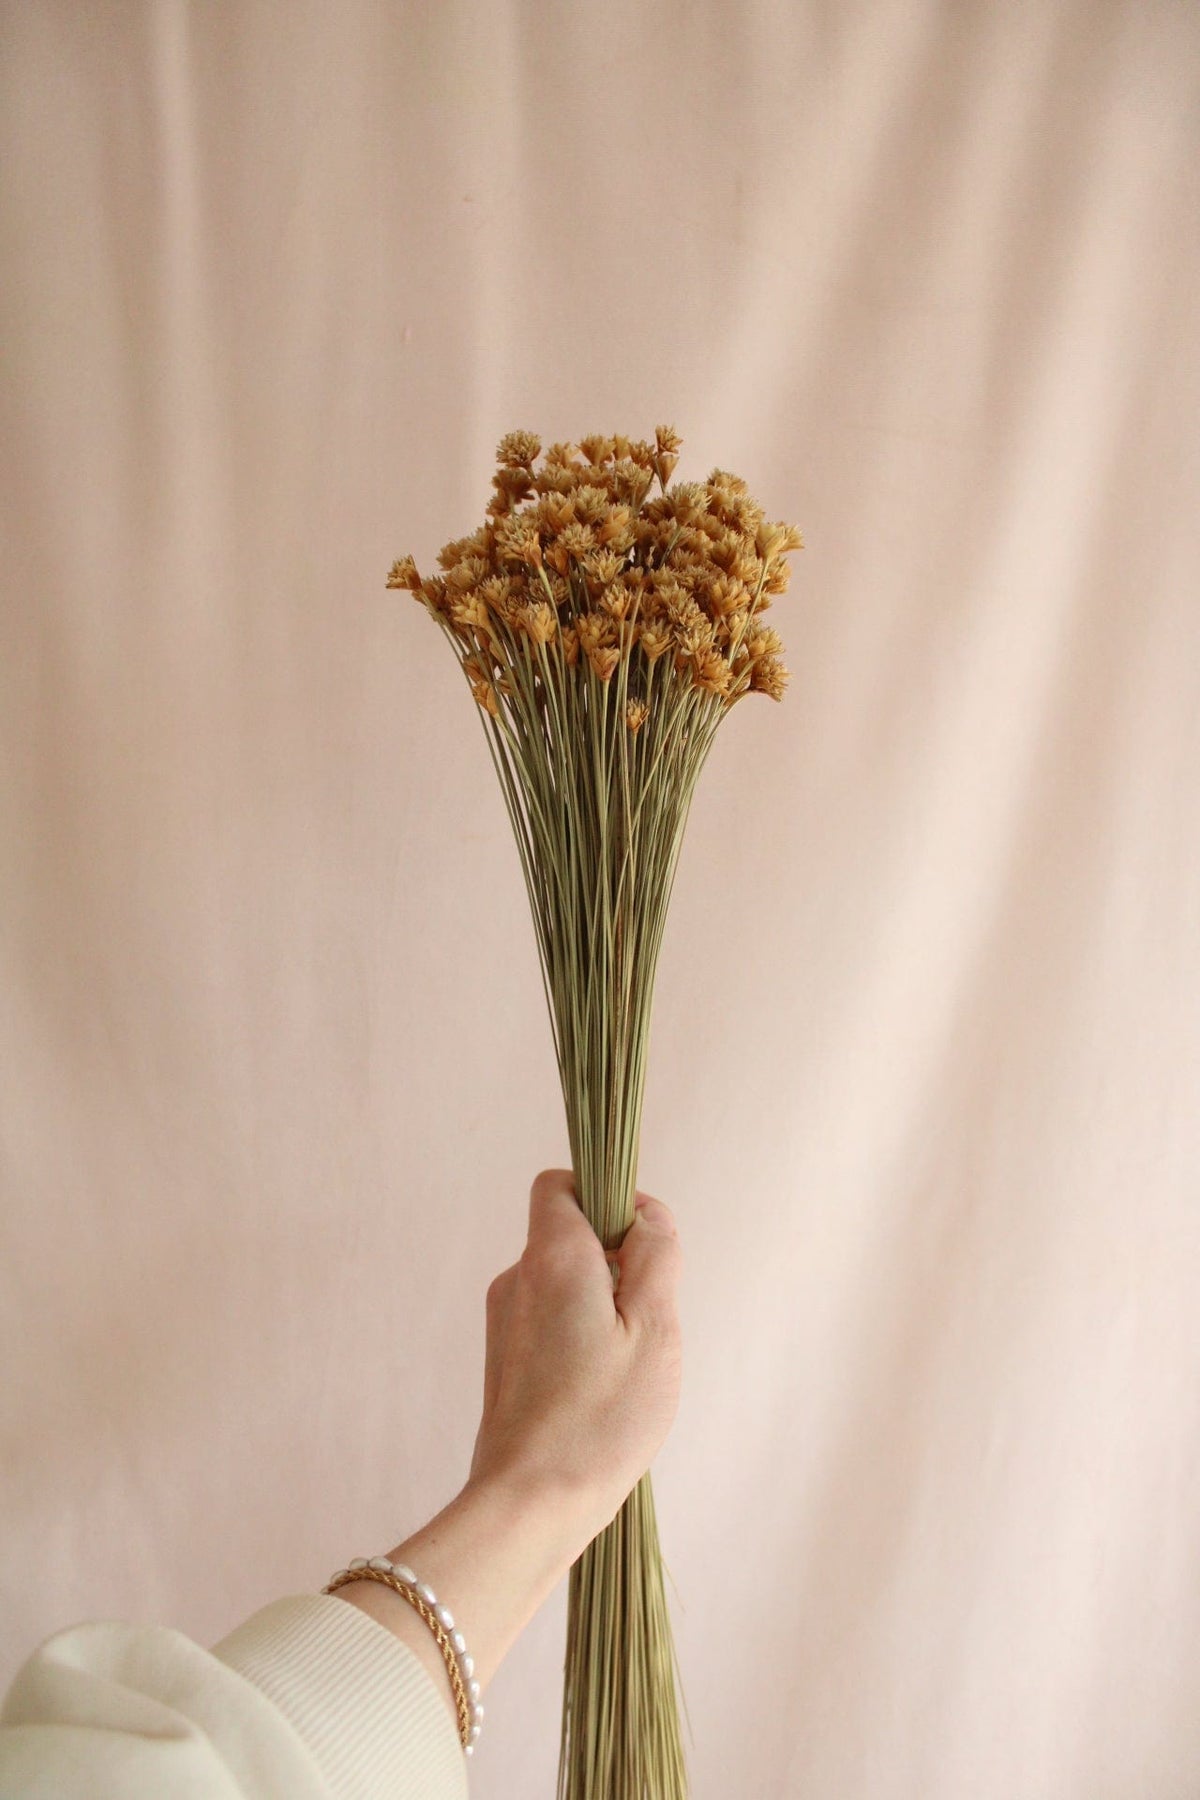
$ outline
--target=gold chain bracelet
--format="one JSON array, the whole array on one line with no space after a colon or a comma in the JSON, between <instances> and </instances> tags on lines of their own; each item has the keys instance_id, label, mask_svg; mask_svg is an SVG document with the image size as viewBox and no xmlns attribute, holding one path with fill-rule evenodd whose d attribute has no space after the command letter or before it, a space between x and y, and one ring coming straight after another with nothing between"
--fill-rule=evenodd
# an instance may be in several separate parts
<instances>
[{"instance_id":1,"label":"gold chain bracelet","mask_svg":"<svg viewBox=\"0 0 1200 1800\"><path fill-rule=\"evenodd\" d=\"M435 1610L438 1602L428 1603L416 1589L417 1583L404 1580L384 1558L374 1558L369 1564L364 1562L338 1571L321 1592L331 1594L355 1581L368 1580L382 1583L403 1596L419 1614L433 1633L447 1668L458 1714L459 1734L466 1755L471 1756L482 1728L483 1706L478 1702L479 1686L472 1678L465 1682L459 1659L460 1653ZM466 1657L467 1672L473 1673L473 1663ZM443 1606L440 1610L450 1617Z\"/></svg>"}]
</instances>

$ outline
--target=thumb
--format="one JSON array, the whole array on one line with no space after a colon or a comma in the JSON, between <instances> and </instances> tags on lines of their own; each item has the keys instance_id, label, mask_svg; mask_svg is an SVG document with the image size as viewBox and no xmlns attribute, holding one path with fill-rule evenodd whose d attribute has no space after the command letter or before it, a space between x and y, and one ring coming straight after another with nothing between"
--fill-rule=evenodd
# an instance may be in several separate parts
<instances>
[{"instance_id":1,"label":"thumb","mask_svg":"<svg viewBox=\"0 0 1200 1800\"><path fill-rule=\"evenodd\" d=\"M614 1303L628 1328L670 1332L677 1328L677 1288L682 1265L682 1251L672 1211L663 1202L639 1193L635 1217L615 1255L620 1271Z\"/></svg>"}]
</instances>

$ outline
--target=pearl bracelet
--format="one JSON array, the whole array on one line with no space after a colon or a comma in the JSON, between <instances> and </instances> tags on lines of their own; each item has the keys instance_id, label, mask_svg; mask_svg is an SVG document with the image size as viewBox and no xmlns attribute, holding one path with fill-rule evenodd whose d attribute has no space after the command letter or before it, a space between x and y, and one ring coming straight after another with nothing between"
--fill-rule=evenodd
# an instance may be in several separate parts
<instances>
[{"instance_id":1,"label":"pearl bracelet","mask_svg":"<svg viewBox=\"0 0 1200 1800\"><path fill-rule=\"evenodd\" d=\"M392 1563L383 1556L369 1559L357 1558L333 1576L322 1592L330 1594L353 1581L367 1579L381 1582L399 1593L412 1604L432 1630L447 1665L459 1717L459 1729L465 1755L471 1756L482 1729L484 1709L480 1701L480 1684L474 1677L474 1661L467 1653L465 1640L448 1608L440 1603L431 1588L420 1581L407 1565Z\"/></svg>"}]
</instances>

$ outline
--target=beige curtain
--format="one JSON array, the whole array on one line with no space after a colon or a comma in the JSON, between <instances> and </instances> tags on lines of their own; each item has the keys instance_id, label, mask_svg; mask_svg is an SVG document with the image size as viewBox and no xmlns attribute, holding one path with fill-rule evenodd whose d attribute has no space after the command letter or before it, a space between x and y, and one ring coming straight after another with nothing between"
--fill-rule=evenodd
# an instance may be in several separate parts
<instances>
[{"instance_id":1,"label":"beige curtain","mask_svg":"<svg viewBox=\"0 0 1200 1800\"><path fill-rule=\"evenodd\" d=\"M416 4L6 0L0 61L0 251L4 335L0 859L2 1679L50 1632L88 1616L162 1621L209 1644L273 1594L315 1589L349 1556L386 1548L446 1502L464 1480L480 1409L486 1283L521 1250L531 1175L568 1153L520 863L473 705L440 635L384 574L480 522L502 433L682 432L681 479L728 467L807 538L775 614L794 679L783 704L750 699L724 725L693 810L661 963L639 1180L675 1207L686 1251L684 1400L654 1474L688 1707L696 1800L1181 1800L1200 1791L1200 450L1200 10L1180 0ZM554 1791L566 1584L503 1665L471 1784L482 1800Z\"/></svg>"}]
</instances>

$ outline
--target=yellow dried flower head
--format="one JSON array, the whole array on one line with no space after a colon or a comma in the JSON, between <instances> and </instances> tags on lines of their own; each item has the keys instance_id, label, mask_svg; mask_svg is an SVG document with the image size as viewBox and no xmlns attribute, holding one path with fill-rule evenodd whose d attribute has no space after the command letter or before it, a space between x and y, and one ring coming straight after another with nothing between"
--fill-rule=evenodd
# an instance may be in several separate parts
<instances>
[{"instance_id":1,"label":"yellow dried flower head","mask_svg":"<svg viewBox=\"0 0 1200 1800\"><path fill-rule=\"evenodd\" d=\"M732 673L730 665L719 651L712 647L700 649L693 657L695 686L716 694L726 694L731 683Z\"/></svg>"},{"instance_id":2,"label":"yellow dried flower head","mask_svg":"<svg viewBox=\"0 0 1200 1800\"><path fill-rule=\"evenodd\" d=\"M706 514L708 503L707 489L700 483L677 483L665 497L676 520L681 524L695 524Z\"/></svg>"},{"instance_id":3,"label":"yellow dried flower head","mask_svg":"<svg viewBox=\"0 0 1200 1800\"><path fill-rule=\"evenodd\" d=\"M667 588L660 588L659 593L664 614L680 631L701 627L709 622L707 616L690 591L681 584L676 583Z\"/></svg>"},{"instance_id":4,"label":"yellow dried flower head","mask_svg":"<svg viewBox=\"0 0 1200 1800\"><path fill-rule=\"evenodd\" d=\"M506 468L531 470L541 448L540 439L532 432L517 430L507 434L501 439L496 452L498 462Z\"/></svg>"},{"instance_id":5,"label":"yellow dried flower head","mask_svg":"<svg viewBox=\"0 0 1200 1800\"><path fill-rule=\"evenodd\" d=\"M498 719L500 715L500 707L495 689L490 682L481 681L471 683L471 690L475 700L494 717Z\"/></svg>"},{"instance_id":6,"label":"yellow dried flower head","mask_svg":"<svg viewBox=\"0 0 1200 1800\"><path fill-rule=\"evenodd\" d=\"M560 532L573 523L578 516L583 516L578 512L579 492L570 497L552 492L544 495L537 505L536 516L539 528L553 534Z\"/></svg>"},{"instance_id":7,"label":"yellow dried flower head","mask_svg":"<svg viewBox=\"0 0 1200 1800\"><path fill-rule=\"evenodd\" d=\"M452 597L449 602L449 614L453 621L459 625L480 629L486 629L490 623L487 606L476 591Z\"/></svg>"},{"instance_id":8,"label":"yellow dried flower head","mask_svg":"<svg viewBox=\"0 0 1200 1800\"><path fill-rule=\"evenodd\" d=\"M558 630L557 612L545 600L525 606L520 613L520 623L534 644L545 645L552 642Z\"/></svg>"},{"instance_id":9,"label":"yellow dried flower head","mask_svg":"<svg viewBox=\"0 0 1200 1800\"><path fill-rule=\"evenodd\" d=\"M588 658L594 672L601 681L608 681L614 672L620 659L620 652L615 648L599 648L588 651Z\"/></svg>"},{"instance_id":10,"label":"yellow dried flower head","mask_svg":"<svg viewBox=\"0 0 1200 1800\"><path fill-rule=\"evenodd\" d=\"M617 581L608 586L600 597L599 605L613 620L620 621L625 619L636 602L639 590L624 581Z\"/></svg>"},{"instance_id":11,"label":"yellow dried flower head","mask_svg":"<svg viewBox=\"0 0 1200 1800\"><path fill-rule=\"evenodd\" d=\"M517 547L530 530L531 523L529 509L521 509L498 519L493 530L493 555L500 561L512 560L517 555Z\"/></svg>"},{"instance_id":12,"label":"yellow dried flower head","mask_svg":"<svg viewBox=\"0 0 1200 1800\"><path fill-rule=\"evenodd\" d=\"M515 544L515 554L521 561L534 568L542 567L543 554L538 533L534 530L529 530Z\"/></svg>"},{"instance_id":13,"label":"yellow dried flower head","mask_svg":"<svg viewBox=\"0 0 1200 1800\"><path fill-rule=\"evenodd\" d=\"M421 579L417 571L415 562L411 555L406 555L395 562L389 572L386 585L390 589L406 589L416 593L421 585Z\"/></svg>"},{"instance_id":14,"label":"yellow dried flower head","mask_svg":"<svg viewBox=\"0 0 1200 1800\"><path fill-rule=\"evenodd\" d=\"M577 559L582 559L597 545L597 534L589 524L574 523L566 526L560 534L558 542L563 550Z\"/></svg>"},{"instance_id":15,"label":"yellow dried flower head","mask_svg":"<svg viewBox=\"0 0 1200 1800\"><path fill-rule=\"evenodd\" d=\"M654 478L652 469L646 469L631 457L623 457L612 466L613 496L628 502L634 511L639 511L648 494Z\"/></svg>"},{"instance_id":16,"label":"yellow dried flower head","mask_svg":"<svg viewBox=\"0 0 1200 1800\"><path fill-rule=\"evenodd\" d=\"M493 475L492 484L497 494L487 509L488 514L504 515L508 513L519 502L524 499L533 491L534 483L530 472L523 468L501 468Z\"/></svg>"},{"instance_id":17,"label":"yellow dried flower head","mask_svg":"<svg viewBox=\"0 0 1200 1800\"><path fill-rule=\"evenodd\" d=\"M715 629L711 621L703 619L698 622L678 630L675 635L675 642L677 650L693 658L715 647Z\"/></svg>"},{"instance_id":18,"label":"yellow dried flower head","mask_svg":"<svg viewBox=\"0 0 1200 1800\"><path fill-rule=\"evenodd\" d=\"M745 585L737 577L723 572L705 583L702 590L704 602L713 615L719 617L728 616L745 604L747 597Z\"/></svg>"},{"instance_id":19,"label":"yellow dried flower head","mask_svg":"<svg viewBox=\"0 0 1200 1800\"><path fill-rule=\"evenodd\" d=\"M621 504L610 507L605 515L595 527L595 539L602 545L607 545L620 552L627 550L634 542L633 511L629 506Z\"/></svg>"},{"instance_id":20,"label":"yellow dried flower head","mask_svg":"<svg viewBox=\"0 0 1200 1800\"><path fill-rule=\"evenodd\" d=\"M777 657L782 654L783 644L779 634L773 629L759 627L746 640L746 650L753 659L768 655Z\"/></svg>"},{"instance_id":21,"label":"yellow dried flower head","mask_svg":"<svg viewBox=\"0 0 1200 1800\"><path fill-rule=\"evenodd\" d=\"M716 621L715 628L717 641L724 644L735 643L740 644L750 624L752 615L748 604L744 603L734 610L719 617ZM749 598L744 596L744 602Z\"/></svg>"},{"instance_id":22,"label":"yellow dried flower head","mask_svg":"<svg viewBox=\"0 0 1200 1800\"><path fill-rule=\"evenodd\" d=\"M637 699L630 699L627 704L625 717L630 732L636 733L645 722L649 715L649 708L644 701Z\"/></svg>"},{"instance_id":23,"label":"yellow dried flower head","mask_svg":"<svg viewBox=\"0 0 1200 1800\"><path fill-rule=\"evenodd\" d=\"M574 489L572 497L572 504L575 516L583 523L593 525L605 517L611 504L610 497L604 487L597 485L590 480L586 480Z\"/></svg>"},{"instance_id":24,"label":"yellow dried flower head","mask_svg":"<svg viewBox=\"0 0 1200 1800\"><path fill-rule=\"evenodd\" d=\"M494 538L494 530L485 527L468 536L448 543L438 552L437 563L448 572L465 561L486 560L490 554Z\"/></svg>"},{"instance_id":25,"label":"yellow dried flower head","mask_svg":"<svg viewBox=\"0 0 1200 1800\"><path fill-rule=\"evenodd\" d=\"M556 465L569 466L574 465L575 457L575 444L568 442L560 442L549 445L544 457L544 464L552 466Z\"/></svg>"},{"instance_id":26,"label":"yellow dried flower head","mask_svg":"<svg viewBox=\"0 0 1200 1800\"><path fill-rule=\"evenodd\" d=\"M764 656L752 665L749 687L752 691L761 692L776 700L781 700L790 673L778 659L772 656Z\"/></svg>"},{"instance_id":27,"label":"yellow dried flower head","mask_svg":"<svg viewBox=\"0 0 1200 1800\"><path fill-rule=\"evenodd\" d=\"M483 558L469 557L452 565L446 578L450 590L465 591L478 587L489 574L489 566Z\"/></svg>"},{"instance_id":28,"label":"yellow dried flower head","mask_svg":"<svg viewBox=\"0 0 1200 1800\"><path fill-rule=\"evenodd\" d=\"M596 611L588 611L579 615L574 623L579 642L584 651L590 654L593 650L613 645L617 634L617 627L612 618Z\"/></svg>"},{"instance_id":29,"label":"yellow dried flower head","mask_svg":"<svg viewBox=\"0 0 1200 1800\"><path fill-rule=\"evenodd\" d=\"M778 553L784 534L784 526L764 520L758 525L755 535L755 549L758 556L764 561L768 561Z\"/></svg>"},{"instance_id":30,"label":"yellow dried flower head","mask_svg":"<svg viewBox=\"0 0 1200 1800\"><path fill-rule=\"evenodd\" d=\"M623 565L623 558L611 550L593 551L588 557L585 564L589 577L594 581L605 586L614 582L621 573Z\"/></svg>"},{"instance_id":31,"label":"yellow dried flower head","mask_svg":"<svg viewBox=\"0 0 1200 1800\"><path fill-rule=\"evenodd\" d=\"M574 626L565 626L562 630L560 636L563 652L564 660L567 666L573 668L578 664L580 646L578 632Z\"/></svg>"},{"instance_id":32,"label":"yellow dried flower head","mask_svg":"<svg viewBox=\"0 0 1200 1800\"><path fill-rule=\"evenodd\" d=\"M535 475L533 485L537 492L544 495L553 493L562 496L571 496L578 485L574 469L565 465L546 464Z\"/></svg>"},{"instance_id":33,"label":"yellow dried flower head","mask_svg":"<svg viewBox=\"0 0 1200 1800\"><path fill-rule=\"evenodd\" d=\"M641 625L638 640L645 655L650 662L654 662L671 647L672 639L671 632L664 624L650 623Z\"/></svg>"},{"instance_id":34,"label":"yellow dried flower head","mask_svg":"<svg viewBox=\"0 0 1200 1800\"><path fill-rule=\"evenodd\" d=\"M614 453L614 440L606 436L592 434L579 440L579 448L590 464L599 464L611 458Z\"/></svg>"},{"instance_id":35,"label":"yellow dried flower head","mask_svg":"<svg viewBox=\"0 0 1200 1800\"><path fill-rule=\"evenodd\" d=\"M429 576L421 583L417 597L423 600L429 610L435 614L446 612L448 589L444 576Z\"/></svg>"},{"instance_id":36,"label":"yellow dried flower head","mask_svg":"<svg viewBox=\"0 0 1200 1800\"><path fill-rule=\"evenodd\" d=\"M655 428L656 445L659 452L667 454L677 454L681 447L682 440L673 426L661 425Z\"/></svg>"}]
</instances>

